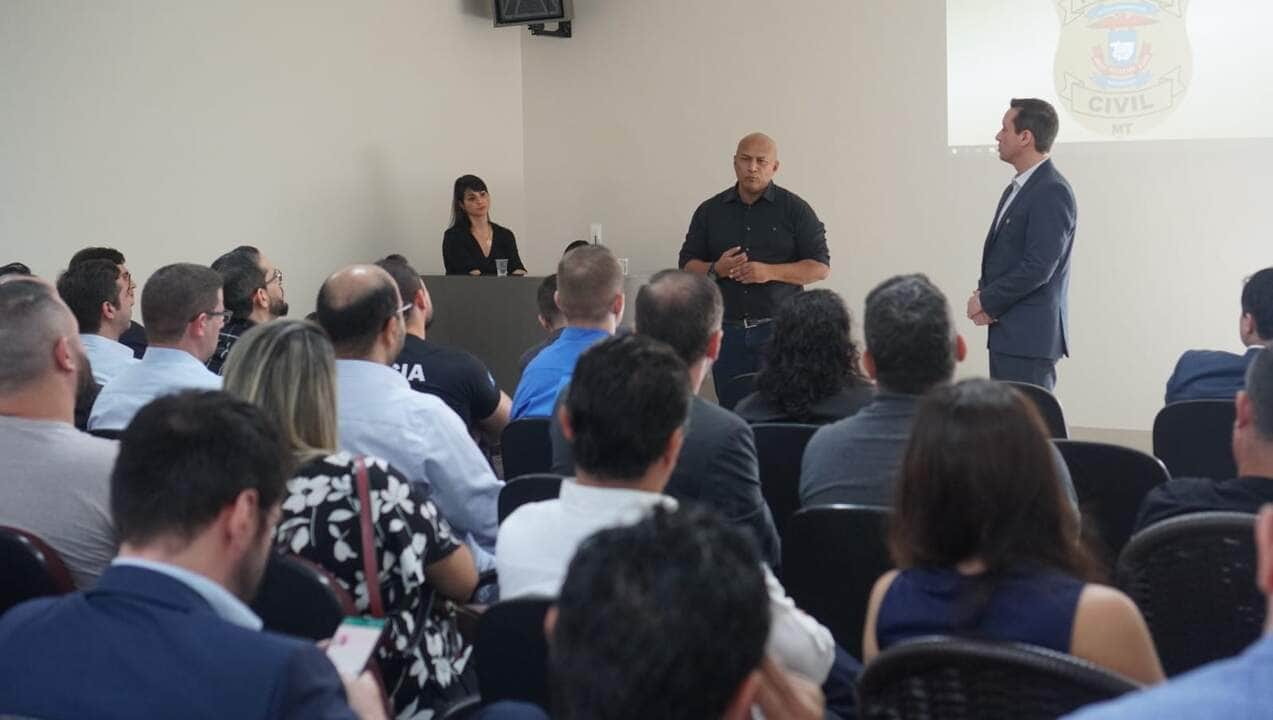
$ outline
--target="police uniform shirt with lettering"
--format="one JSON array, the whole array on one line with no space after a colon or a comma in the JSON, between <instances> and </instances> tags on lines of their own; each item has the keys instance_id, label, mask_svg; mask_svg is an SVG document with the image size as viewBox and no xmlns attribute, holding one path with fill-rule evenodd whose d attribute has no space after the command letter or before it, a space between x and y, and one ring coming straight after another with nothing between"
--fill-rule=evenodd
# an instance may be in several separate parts
<instances>
[{"instance_id":1,"label":"police uniform shirt with lettering","mask_svg":"<svg viewBox=\"0 0 1273 720\"><path fill-rule=\"evenodd\" d=\"M748 205L742 201L735 185L703 202L694 213L679 257L678 268L692 260L715 262L728 249L737 246L745 250L750 260L768 264L782 264L813 260L830 265L824 226L808 203L793 193L771 182L754 204ZM724 317L726 321L772 318L781 302L802 290L802 286L775 281L761 284L743 284L721 277L718 282L724 301Z\"/></svg>"},{"instance_id":2,"label":"police uniform shirt with lettering","mask_svg":"<svg viewBox=\"0 0 1273 720\"><path fill-rule=\"evenodd\" d=\"M414 390L434 395L450 406L467 426L488 418L499 406L500 392L492 375L482 362L470 353L432 343L413 335L407 334L404 346L393 367L406 378Z\"/></svg>"}]
</instances>

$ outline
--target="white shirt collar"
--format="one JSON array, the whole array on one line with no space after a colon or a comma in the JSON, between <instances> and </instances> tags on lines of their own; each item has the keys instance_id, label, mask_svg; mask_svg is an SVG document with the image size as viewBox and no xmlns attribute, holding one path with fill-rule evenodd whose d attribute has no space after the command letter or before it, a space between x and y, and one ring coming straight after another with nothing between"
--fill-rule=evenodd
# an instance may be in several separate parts
<instances>
[{"instance_id":1,"label":"white shirt collar","mask_svg":"<svg viewBox=\"0 0 1273 720\"><path fill-rule=\"evenodd\" d=\"M218 583L202 575L172 564L133 557L117 557L111 562L112 566L130 566L139 567L161 573L181 582L205 599L216 614L226 621L254 631L260 631L264 622L243 602Z\"/></svg>"},{"instance_id":2,"label":"white shirt collar","mask_svg":"<svg viewBox=\"0 0 1273 720\"><path fill-rule=\"evenodd\" d=\"M1032 175L1042 164L1050 159L1050 156L1045 156L1039 162L1023 171L1014 177L1013 181L1016 185L1018 190L1023 187Z\"/></svg>"}]
</instances>

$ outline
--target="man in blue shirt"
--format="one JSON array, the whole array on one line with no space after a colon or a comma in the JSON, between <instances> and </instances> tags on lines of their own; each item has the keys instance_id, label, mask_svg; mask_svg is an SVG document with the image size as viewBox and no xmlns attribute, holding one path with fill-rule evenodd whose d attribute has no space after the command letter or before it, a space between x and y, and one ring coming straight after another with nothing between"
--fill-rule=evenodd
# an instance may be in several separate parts
<instances>
[{"instance_id":1,"label":"man in blue shirt","mask_svg":"<svg viewBox=\"0 0 1273 720\"><path fill-rule=\"evenodd\" d=\"M1188 350L1180 358L1167 382L1165 402L1170 403L1187 400L1206 399L1231 399L1242 389L1247 368L1261 348L1273 341L1273 268L1266 268L1253 274L1244 284L1241 296L1240 337L1247 350L1243 355L1217 350Z\"/></svg>"},{"instance_id":2,"label":"man in blue shirt","mask_svg":"<svg viewBox=\"0 0 1273 720\"><path fill-rule=\"evenodd\" d=\"M612 253L602 245L579 248L567 253L558 265L556 301L566 320L566 326L558 339L539 353L526 367L514 395L511 418L551 416L558 394L569 383L577 358L592 345L614 334L624 309L623 273Z\"/></svg>"},{"instance_id":3,"label":"man in blue shirt","mask_svg":"<svg viewBox=\"0 0 1273 720\"><path fill-rule=\"evenodd\" d=\"M1273 652L1273 622L1266 621L1265 635L1237 657L1209 664L1148 690L1124 696L1117 700L1090 707L1070 716L1075 720L1156 720L1163 718L1181 720L1212 718L1244 718L1267 717L1273 702ZM1256 583L1269 599L1266 617L1273 620L1273 505L1264 505L1257 518L1255 536L1257 554Z\"/></svg>"}]
</instances>

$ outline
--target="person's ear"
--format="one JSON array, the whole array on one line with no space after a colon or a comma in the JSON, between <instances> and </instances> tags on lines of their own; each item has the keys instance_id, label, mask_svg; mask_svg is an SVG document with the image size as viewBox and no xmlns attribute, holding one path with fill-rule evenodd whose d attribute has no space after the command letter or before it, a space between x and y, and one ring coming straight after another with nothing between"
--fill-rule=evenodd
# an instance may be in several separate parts
<instances>
[{"instance_id":1,"label":"person's ear","mask_svg":"<svg viewBox=\"0 0 1273 720\"><path fill-rule=\"evenodd\" d=\"M1234 429L1246 428L1254 424L1255 420L1255 411L1253 402L1245 390L1239 390L1235 397L1235 420Z\"/></svg>"},{"instance_id":2,"label":"person's ear","mask_svg":"<svg viewBox=\"0 0 1273 720\"><path fill-rule=\"evenodd\" d=\"M537 319L541 327L546 331L552 331L551 323L541 314L537 314Z\"/></svg>"},{"instance_id":3,"label":"person's ear","mask_svg":"<svg viewBox=\"0 0 1273 720\"><path fill-rule=\"evenodd\" d=\"M103 301L100 310L100 316L108 320L114 320L118 311L117 307L109 301Z\"/></svg>"},{"instance_id":4,"label":"person's ear","mask_svg":"<svg viewBox=\"0 0 1273 720\"><path fill-rule=\"evenodd\" d=\"M706 355L710 360L715 361L719 358L723 337L723 330L718 329L709 336L706 349Z\"/></svg>"},{"instance_id":5,"label":"person's ear","mask_svg":"<svg viewBox=\"0 0 1273 720\"><path fill-rule=\"evenodd\" d=\"M225 521L224 530L228 543L238 549L251 548L258 538L258 533L261 522L258 490L246 489L239 493L232 504L221 513Z\"/></svg>"},{"instance_id":6,"label":"person's ear","mask_svg":"<svg viewBox=\"0 0 1273 720\"><path fill-rule=\"evenodd\" d=\"M746 720L751 717L751 707L756 704L756 699L762 680L761 673L758 669L748 674L738 687L722 715L722 720Z\"/></svg>"},{"instance_id":7,"label":"person's ear","mask_svg":"<svg viewBox=\"0 0 1273 720\"><path fill-rule=\"evenodd\" d=\"M413 296L412 302L414 306L422 311L428 307L428 298L423 288L419 288Z\"/></svg>"},{"instance_id":8,"label":"person's ear","mask_svg":"<svg viewBox=\"0 0 1273 720\"><path fill-rule=\"evenodd\" d=\"M573 442L575 434L569 413L564 403L558 407L557 413L563 437L569 442Z\"/></svg>"},{"instance_id":9,"label":"person's ear","mask_svg":"<svg viewBox=\"0 0 1273 720\"><path fill-rule=\"evenodd\" d=\"M962 335L956 335L954 349L956 362L962 362L966 359L967 353L967 345L965 340Z\"/></svg>"},{"instance_id":10,"label":"person's ear","mask_svg":"<svg viewBox=\"0 0 1273 720\"><path fill-rule=\"evenodd\" d=\"M558 619L559 613L558 608L555 604L551 604L548 608L545 614L543 622L543 629L545 638L550 639L553 635Z\"/></svg>"},{"instance_id":11,"label":"person's ear","mask_svg":"<svg viewBox=\"0 0 1273 720\"><path fill-rule=\"evenodd\" d=\"M670 470L675 468L684 442L684 426L680 426L675 429L668 439L667 444L660 458L661 463Z\"/></svg>"},{"instance_id":12,"label":"person's ear","mask_svg":"<svg viewBox=\"0 0 1273 720\"><path fill-rule=\"evenodd\" d=\"M1256 335L1254 317L1249 313L1243 312L1240 318L1240 334L1243 341L1248 343L1248 339Z\"/></svg>"},{"instance_id":13,"label":"person's ear","mask_svg":"<svg viewBox=\"0 0 1273 720\"><path fill-rule=\"evenodd\" d=\"M78 364L77 355L74 350L72 339L68 336L61 336L54 345L54 363L58 370L74 374L78 371Z\"/></svg>"},{"instance_id":14,"label":"person's ear","mask_svg":"<svg viewBox=\"0 0 1273 720\"><path fill-rule=\"evenodd\" d=\"M876 362L873 355L868 348L861 353L861 363L863 372L873 380L877 379L877 369Z\"/></svg>"},{"instance_id":15,"label":"person's ear","mask_svg":"<svg viewBox=\"0 0 1273 720\"><path fill-rule=\"evenodd\" d=\"M1257 555L1257 569L1256 584L1266 596L1273 597L1273 505L1267 504L1260 508L1255 524L1255 539Z\"/></svg>"},{"instance_id":16,"label":"person's ear","mask_svg":"<svg viewBox=\"0 0 1273 720\"><path fill-rule=\"evenodd\" d=\"M259 287L253 294L253 306L264 310L268 310L270 304L270 300L267 288L263 287Z\"/></svg>"},{"instance_id":17,"label":"person's ear","mask_svg":"<svg viewBox=\"0 0 1273 720\"><path fill-rule=\"evenodd\" d=\"M622 319L625 306L625 296L623 292L618 292L612 302L611 311L614 315L617 322Z\"/></svg>"},{"instance_id":18,"label":"person's ear","mask_svg":"<svg viewBox=\"0 0 1273 720\"><path fill-rule=\"evenodd\" d=\"M773 174L776 175L779 170L780 166L780 160L775 159L773 163Z\"/></svg>"}]
</instances>

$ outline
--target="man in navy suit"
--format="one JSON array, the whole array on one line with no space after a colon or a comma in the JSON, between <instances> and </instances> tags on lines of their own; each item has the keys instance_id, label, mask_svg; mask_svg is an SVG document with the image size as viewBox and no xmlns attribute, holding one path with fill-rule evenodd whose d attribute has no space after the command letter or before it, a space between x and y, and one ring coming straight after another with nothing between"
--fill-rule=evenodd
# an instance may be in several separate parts
<instances>
[{"instance_id":1,"label":"man in navy suit","mask_svg":"<svg viewBox=\"0 0 1273 720\"><path fill-rule=\"evenodd\" d=\"M1017 173L1002 195L985 241L978 287L967 302L967 316L978 325L988 325L991 378L1026 382L1052 389L1056 380L1055 361L1068 354L1067 331L1067 302L1071 255L1077 215L1074 193L1048 157L1060 124L1055 109L1040 99L1012 99L996 138L1000 159L1013 165Z\"/></svg>"},{"instance_id":2,"label":"man in navy suit","mask_svg":"<svg viewBox=\"0 0 1273 720\"><path fill-rule=\"evenodd\" d=\"M377 687L369 675L343 680L321 650L310 643L261 631L262 622L244 602L255 594L265 568L289 473L290 451L287 442L259 409L220 392L190 392L160 397L142 409L124 432L111 481L111 508L121 544L120 554L92 589L60 598L35 600L10 609L0 622L0 713L51 720L89 717L108 720L131 718L384 718Z\"/></svg>"},{"instance_id":3,"label":"man in navy suit","mask_svg":"<svg viewBox=\"0 0 1273 720\"><path fill-rule=\"evenodd\" d=\"M1273 268L1266 268L1257 272L1245 281L1241 297L1240 337L1247 350L1243 355L1223 351L1203 350L1190 350L1183 353L1167 383L1165 402L1170 403L1187 400L1206 399L1232 399L1243 387L1247 368L1261 349L1273 340Z\"/></svg>"}]
</instances>

